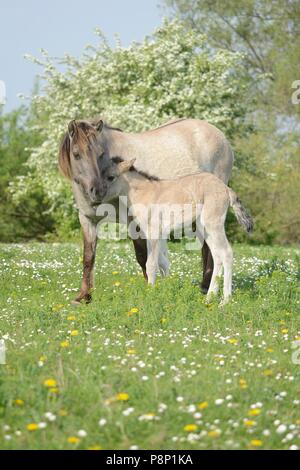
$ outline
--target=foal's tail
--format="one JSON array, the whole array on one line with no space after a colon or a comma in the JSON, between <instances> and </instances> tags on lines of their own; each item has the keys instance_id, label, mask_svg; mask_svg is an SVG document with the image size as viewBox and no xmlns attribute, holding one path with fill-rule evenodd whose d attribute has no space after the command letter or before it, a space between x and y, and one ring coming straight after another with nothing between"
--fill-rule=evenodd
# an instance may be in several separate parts
<instances>
[{"instance_id":1,"label":"foal's tail","mask_svg":"<svg viewBox=\"0 0 300 470\"><path fill-rule=\"evenodd\" d=\"M241 202L237 195L232 189L228 188L229 197L230 201L230 205L233 209L235 215L239 223L244 227L247 232L251 232L253 229L254 224L253 220L251 216L244 207Z\"/></svg>"}]
</instances>

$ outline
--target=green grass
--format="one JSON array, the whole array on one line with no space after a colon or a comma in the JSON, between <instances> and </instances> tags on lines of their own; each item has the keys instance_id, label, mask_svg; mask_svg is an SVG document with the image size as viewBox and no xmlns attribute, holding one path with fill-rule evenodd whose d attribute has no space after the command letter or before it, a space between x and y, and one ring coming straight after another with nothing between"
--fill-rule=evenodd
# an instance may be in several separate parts
<instances>
[{"instance_id":1,"label":"green grass","mask_svg":"<svg viewBox=\"0 0 300 470\"><path fill-rule=\"evenodd\" d=\"M293 341L300 336L299 316L300 310L300 249L235 246L234 297L228 306L220 308L217 300L207 306L194 280L200 277L200 258L198 253L184 250L183 244L170 244L171 277L158 283L153 289L146 286L136 264L130 243L100 241L96 271L96 286L93 303L75 308L69 305L79 286L81 271L80 264L81 250L78 245L54 244L1 245L0 314L0 338L4 337L7 350L6 365L0 365L0 429L1 449L86 449L95 445L105 449L126 449L136 446L141 449L246 449L250 448L285 449L300 445L300 402L299 365L293 363ZM68 438L77 436L80 429L87 433L75 443L68 442ZM44 385L46 379L54 379L58 385L51 388ZM26 428L29 423L39 424L39 428L31 431ZM122 392L128 400L120 401L115 398ZM138 312L128 314L132 308L137 308Z\"/></svg>"}]
</instances>

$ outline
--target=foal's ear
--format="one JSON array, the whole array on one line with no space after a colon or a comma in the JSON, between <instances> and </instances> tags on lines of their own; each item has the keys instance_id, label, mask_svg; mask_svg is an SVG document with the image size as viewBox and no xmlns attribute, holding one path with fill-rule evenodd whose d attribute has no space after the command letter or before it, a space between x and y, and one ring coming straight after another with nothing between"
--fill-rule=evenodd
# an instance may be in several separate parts
<instances>
[{"instance_id":1,"label":"foal's ear","mask_svg":"<svg viewBox=\"0 0 300 470\"><path fill-rule=\"evenodd\" d=\"M99 122L98 120L95 126L97 131L100 132L102 131L103 127L104 124L102 120L100 118Z\"/></svg>"},{"instance_id":2,"label":"foal's ear","mask_svg":"<svg viewBox=\"0 0 300 470\"><path fill-rule=\"evenodd\" d=\"M72 120L68 125L68 133L70 138L73 138L77 130L77 125L76 120Z\"/></svg>"},{"instance_id":3,"label":"foal's ear","mask_svg":"<svg viewBox=\"0 0 300 470\"><path fill-rule=\"evenodd\" d=\"M118 168L119 174L122 174L130 170L130 169L134 164L136 160L135 158L127 161L122 161L122 162L118 164Z\"/></svg>"}]
</instances>

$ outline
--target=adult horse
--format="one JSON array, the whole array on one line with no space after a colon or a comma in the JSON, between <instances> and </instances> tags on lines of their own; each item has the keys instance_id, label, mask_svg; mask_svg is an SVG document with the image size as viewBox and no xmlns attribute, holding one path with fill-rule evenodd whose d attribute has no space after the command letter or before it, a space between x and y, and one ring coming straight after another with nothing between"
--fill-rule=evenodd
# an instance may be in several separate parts
<instances>
[{"instance_id":1,"label":"adult horse","mask_svg":"<svg viewBox=\"0 0 300 470\"><path fill-rule=\"evenodd\" d=\"M233 153L229 142L221 131L205 121L193 119L180 119L169 122L155 129L139 133L128 133L109 126L101 120L71 121L61 143L59 154L59 166L63 175L71 181L75 198L79 211L79 217L84 237L83 274L82 285L75 302L91 301L91 290L93 286L93 270L95 258L97 240L96 227L99 220L96 215L97 207L102 202L100 197L102 185L101 172L105 166L110 164L110 159L120 157L124 160L135 159L135 166L139 171L159 179L172 179L201 171L216 174L226 185L231 175L233 163ZM203 263L203 278L201 287L204 293L208 290L213 270L213 260L208 247L205 243L202 249ZM145 239L140 238L133 241L137 260L146 276L147 245Z\"/></svg>"}]
</instances>

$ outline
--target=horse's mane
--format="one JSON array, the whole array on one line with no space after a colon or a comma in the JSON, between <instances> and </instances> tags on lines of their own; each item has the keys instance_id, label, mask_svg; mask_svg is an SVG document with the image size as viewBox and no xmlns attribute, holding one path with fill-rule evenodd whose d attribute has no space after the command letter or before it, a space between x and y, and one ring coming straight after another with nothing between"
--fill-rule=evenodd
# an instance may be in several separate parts
<instances>
[{"instance_id":1,"label":"horse's mane","mask_svg":"<svg viewBox=\"0 0 300 470\"><path fill-rule=\"evenodd\" d=\"M75 133L73 137L73 141L77 144L80 150L84 150L96 137L96 130L94 126L99 122L99 119L95 119L90 121L76 121ZM59 149L58 164L61 172L66 178L71 179L72 175L71 169L70 154L70 140L69 133L67 132L63 135ZM124 132L120 128L112 127L106 123L102 123L106 129L113 130L120 132Z\"/></svg>"}]
</instances>

